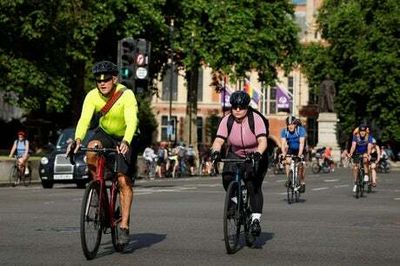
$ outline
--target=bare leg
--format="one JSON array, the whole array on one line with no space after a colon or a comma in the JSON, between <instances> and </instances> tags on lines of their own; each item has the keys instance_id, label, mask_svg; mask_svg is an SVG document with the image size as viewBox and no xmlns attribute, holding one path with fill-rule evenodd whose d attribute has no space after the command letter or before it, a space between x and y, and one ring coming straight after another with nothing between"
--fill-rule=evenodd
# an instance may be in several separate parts
<instances>
[{"instance_id":1,"label":"bare leg","mask_svg":"<svg viewBox=\"0 0 400 266\"><path fill-rule=\"evenodd\" d=\"M118 175L118 183L120 191L120 202L122 214L122 219L120 225L121 228L129 228L129 220L131 207L133 199L133 192L132 185L130 179L126 176L120 173Z\"/></svg>"}]
</instances>

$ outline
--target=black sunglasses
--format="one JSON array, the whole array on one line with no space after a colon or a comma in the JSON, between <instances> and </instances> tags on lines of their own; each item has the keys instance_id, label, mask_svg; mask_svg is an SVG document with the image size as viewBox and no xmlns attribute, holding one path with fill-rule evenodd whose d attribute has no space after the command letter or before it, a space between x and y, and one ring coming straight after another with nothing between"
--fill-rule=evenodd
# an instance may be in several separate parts
<instances>
[{"instance_id":1,"label":"black sunglasses","mask_svg":"<svg viewBox=\"0 0 400 266\"><path fill-rule=\"evenodd\" d=\"M96 79L96 83L102 83L102 82L106 83L110 81L111 79L112 81L112 76L111 78L103 79Z\"/></svg>"},{"instance_id":2,"label":"black sunglasses","mask_svg":"<svg viewBox=\"0 0 400 266\"><path fill-rule=\"evenodd\" d=\"M231 107L233 108L231 109L238 109L243 110L248 109L248 106L235 105Z\"/></svg>"}]
</instances>

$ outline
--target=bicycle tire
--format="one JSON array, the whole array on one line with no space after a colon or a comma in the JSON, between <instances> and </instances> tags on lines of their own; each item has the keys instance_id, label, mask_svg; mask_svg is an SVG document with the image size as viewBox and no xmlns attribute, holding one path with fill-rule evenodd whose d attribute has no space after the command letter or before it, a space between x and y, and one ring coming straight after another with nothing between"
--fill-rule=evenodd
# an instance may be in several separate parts
<instances>
[{"instance_id":1,"label":"bicycle tire","mask_svg":"<svg viewBox=\"0 0 400 266\"><path fill-rule=\"evenodd\" d=\"M226 194L224 209L223 223L224 231L224 238L226 250L228 254L236 253L240 235L240 210L241 198L239 194L239 185L237 181L232 181L228 187ZM235 196L237 200L237 204L234 204L231 198Z\"/></svg>"},{"instance_id":2,"label":"bicycle tire","mask_svg":"<svg viewBox=\"0 0 400 266\"><path fill-rule=\"evenodd\" d=\"M246 244L248 247L252 247L253 246L256 239L256 237L251 234L250 229L252 219L251 218L252 211L251 210L249 196L247 190L246 192L246 199L243 200L243 204L244 208L243 213L244 211L244 220L245 218L243 225L244 223L245 240ZM242 192L246 189L245 186L242 186Z\"/></svg>"},{"instance_id":3,"label":"bicycle tire","mask_svg":"<svg viewBox=\"0 0 400 266\"><path fill-rule=\"evenodd\" d=\"M299 176L295 176L294 178L295 182L294 191L295 202L299 202L300 198L300 193L298 189L299 189L301 185L300 186L300 181L298 177Z\"/></svg>"},{"instance_id":4,"label":"bicycle tire","mask_svg":"<svg viewBox=\"0 0 400 266\"><path fill-rule=\"evenodd\" d=\"M11 186L15 186L17 184L18 172L17 168L14 164L10 170L9 178L9 182Z\"/></svg>"},{"instance_id":5,"label":"bicycle tire","mask_svg":"<svg viewBox=\"0 0 400 266\"><path fill-rule=\"evenodd\" d=\"M28 168L29 173L27 174L28 175L24 174L23 181L24 186L29 186L31 184L32 170L30 166L29 165L27 166Z\"/></svg>"},{"instance_id":6,"label":"bicycle tire","mask_svg":"<svg viewBox=\"0 0 400 266\"><path fill-rule=\"evenodd\" d=\"M321 170L321 166L317 163L314 162L311 166L311 169L314 174L318 174Z\"/></svg>"},{"instance_id":7,"label":"bicycle tire","mask_svg":"<svg viewBox=\"0 0 400 266\"><path fill-rule=\"evenodd\" d=\"M287 198L288 204L290 204L294 202L294 189L295 184L293 182L293 172L294 171L290 170L289 174L287 190Z\"/></svg>"},{"instance_id":8,"label":"bicycle tire","mask_svg":"<svg viewBox=\"0 0 400 266\"><path fill-rule=\"evenodd\" d=\"M125 244L124 246L118 243L118 232L117 228L122 219L120 203L120 193L118 189L116 187L116 194L114 198L114 202L112 203L114 207L114 224L111 224L111 231L112 243L114 247L114 249L118 252L122 252L124 249Z\"/></svg>"},{"instance_id":9,"label":"bicycle tire","mask_svg":"<svg viewBox=\"0 0 400 266\"><path fill-rule=\"evenodd\" d=\"M98 181L91 181L85 190L81 208L80 226L81 244L84 254L87 260L93 259L96 255L98 251L100 245L102 234L103 225L102 222L102 218L104 215L103 211L100 205L100 187Z\"/></svg>"}]
</instances>

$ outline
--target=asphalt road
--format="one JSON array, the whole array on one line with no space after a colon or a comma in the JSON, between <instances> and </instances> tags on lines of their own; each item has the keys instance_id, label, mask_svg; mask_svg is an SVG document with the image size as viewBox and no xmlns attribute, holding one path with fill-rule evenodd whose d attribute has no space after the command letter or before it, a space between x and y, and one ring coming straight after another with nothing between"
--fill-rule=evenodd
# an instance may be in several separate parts
<instances>
[{"instance_id":1,"label":"asphalt road","mask_svg":"<svg viewBox=\"0 0 400 266\"><path fill-rule=\"evenodd\" d=\"M138 181L135 190L135 198L131 220L130 242L124 254L114 252L110 235L103 235L102 243L97 257L92 261L86 261L81 249L79 227L79 214L83 190L70 186L57 185L52 189L45 190L38 185L27 187L0 187L0 264L5 265L211 265L400 265L400 181L399 172L395 171L380 176L378 187L364 198L357 199L353 196L349 169L339 169L331 174L308 175L308 184L300 202L288 206L282 176L268 175L263 185L264 195L264 211L262 219L263 232L257 242L257 248L242 247L235 255L226 255L222 232L222 218L224 194L219 177L205 178L170 179L150 181Z\"/></svg>"}]
</instances>

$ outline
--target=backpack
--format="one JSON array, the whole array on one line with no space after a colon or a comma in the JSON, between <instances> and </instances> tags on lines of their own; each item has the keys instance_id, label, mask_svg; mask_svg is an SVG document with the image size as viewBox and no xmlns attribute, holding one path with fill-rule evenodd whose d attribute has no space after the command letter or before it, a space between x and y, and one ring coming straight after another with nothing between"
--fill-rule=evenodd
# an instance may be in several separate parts
<instances>
[{"instance_id":1,"label":"backpack","mask_svg":"<svg viewBox=\"0 0 400 266\"><path fill-rule=\"evenodd\" d=\"M267 118L261 113L257 110L249 106L248 112L247 117L248 115L248 120L250 128L250 129L254 135L255 134L254 115L253 113L257 113L262 119L264 123L266 130L266 137L270 136L269 135L269 122ZM230 113L228 119L227 123L228 135L228 137L230 133L233 126L234 120L234 118Z\"/></svg>"}]
</instances>

